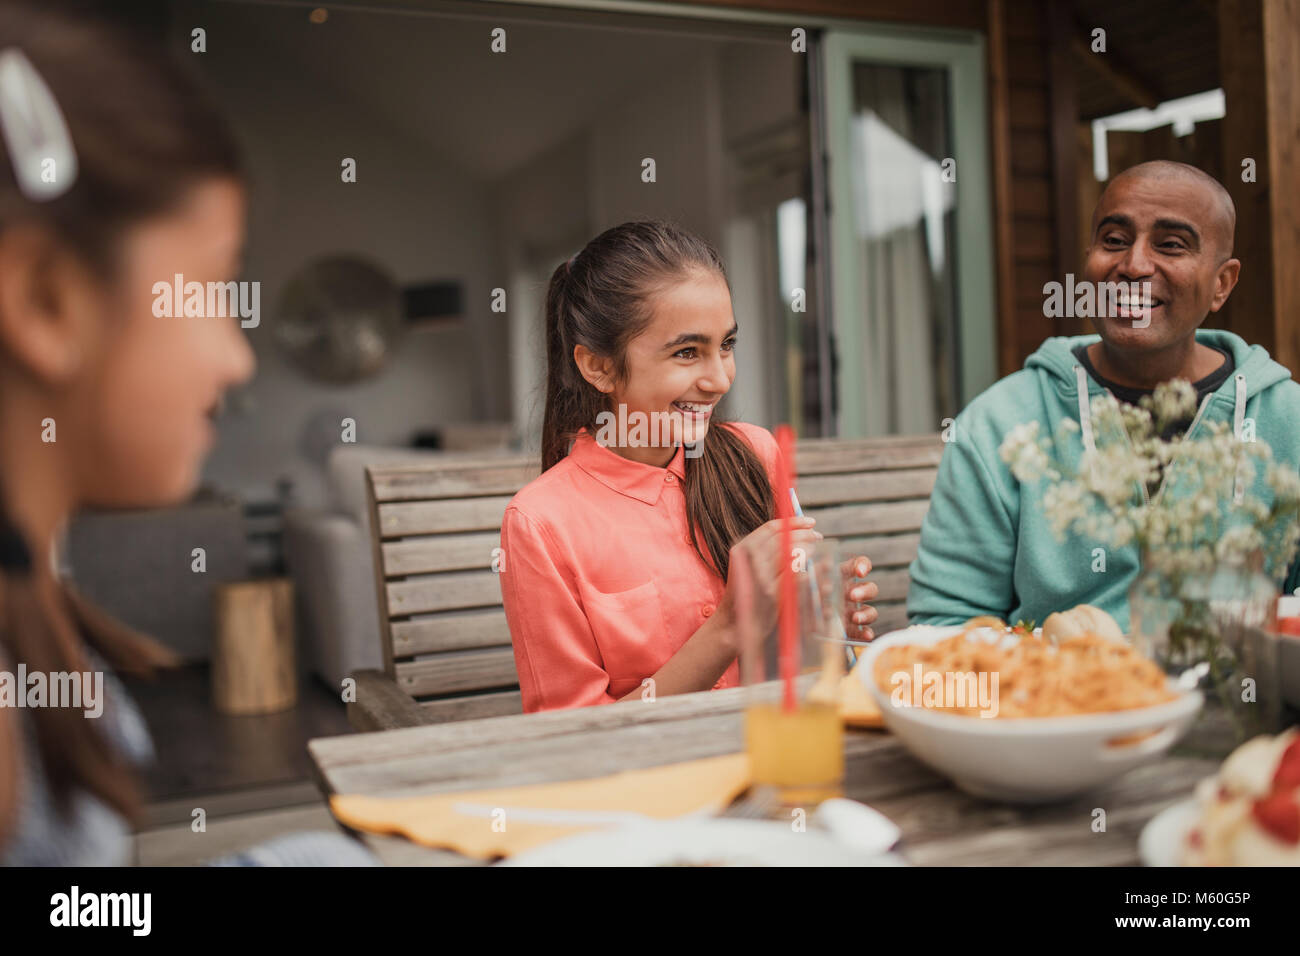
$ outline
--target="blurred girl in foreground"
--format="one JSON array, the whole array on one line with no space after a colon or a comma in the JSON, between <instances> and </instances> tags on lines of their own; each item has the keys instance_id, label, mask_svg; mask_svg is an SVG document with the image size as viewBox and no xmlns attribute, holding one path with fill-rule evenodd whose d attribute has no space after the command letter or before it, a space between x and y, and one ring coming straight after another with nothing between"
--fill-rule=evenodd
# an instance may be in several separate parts
<instances>
[{"instance_id":1,"label":"blurred girl in foreground","mask_svg":"<svg viewBox=\"0 0 1300 956\"><path fill-rule=\"evenodd\" d=\"M227 281L238 275L246 200L237 149L225 122L185 75L154 52L94 21L75 22L31 6L0 7L0 125L4 133L0 170L0 671L75 675L111 669L140 673L170 663L170 652L114 623L78 599L51 573L53 541L72 511L80 507L155 507L183 501L196 485L201 459L213 441L212 416L225 390L251 376L254 358L234 318L155 317L152 286L182 273L186 281ZM120 684L107 673L102 717L89 719L81 707L0 708L0 861L14 865L129 863L130 827L142 804L134 768L152 753L147 731ZM274 849L256 848L237 862L354 862L342 837L314 837L277 860Z\"/></svg>"}]
</instances>

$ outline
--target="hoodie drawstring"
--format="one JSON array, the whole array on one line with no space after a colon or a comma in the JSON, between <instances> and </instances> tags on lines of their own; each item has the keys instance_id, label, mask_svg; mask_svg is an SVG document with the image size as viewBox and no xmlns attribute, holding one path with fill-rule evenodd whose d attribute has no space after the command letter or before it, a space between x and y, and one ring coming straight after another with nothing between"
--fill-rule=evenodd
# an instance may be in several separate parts
<instances>
[{"instance_id":1,"label":"hoodie drawstring","mask_svg":"<svg viewBox=\"0 0 1300 956\"><path fill-rule=\"evenodd\" d=\"M1096 448L1090 413L1087 382L1087 375L1082 366L1075 364L1074 368L1078 390L1079 417L1081 432L1085 452L1095 452ZM1095 466L1095 461L1090 463L1090 472Z\"/></svg>"},{"instance_id":2,"label":"hoodie drawstring","mask_svg":"<svg viewBox=\"0 0 1300 956\"><path fill-rule=\"evenodd\" d=\"M1078 393L1079 418L1083 443L1086 451L1095 451L1095 443L1090 414L1090 408L1088 396L1087 375L1083 367L1077 364L1072 367L1075 371Z\"/></svg>"},{"instance_id":3,"label":"hoodie drawstring","mask_svg":"<svg viewBox=\"0 0 1300 956\"><path fill-rule=\"evenodd\" d=\"M1233 431L1238 442L1243 441L1243 430L1247 389L1245 376L1238 372L1235 376L1235 395L1233 425ZM1239 465L1234 482L1234 505L1242 504L1245 492L1244 465Z\"/></svg>"}]
</instances>

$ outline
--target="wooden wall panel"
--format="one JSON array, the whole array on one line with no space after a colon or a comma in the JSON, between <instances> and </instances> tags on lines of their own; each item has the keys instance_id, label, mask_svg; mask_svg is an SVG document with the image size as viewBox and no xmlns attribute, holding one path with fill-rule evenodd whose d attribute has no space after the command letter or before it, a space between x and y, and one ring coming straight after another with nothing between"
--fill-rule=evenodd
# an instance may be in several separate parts
<instances>
[{"instance_id":1,"label":"wooden wall panel","mask_svg":"<svg viewBox=\"0 0 1300 956\"><path fill-rule=\"evenodd\" d=\"M1015 372L1046 337L1057 333L1054 324L1042 315L1042 285L1058 278L1052 125L1048 25L1044 4L1035 0L1003 0L1003 11L1006 18L1008 72L1011 81L1012 131L1009 156L1011 224L1009 241L999 244L998 254L1010 259L1010 288L1000 307L1008 312L1000 324L999 375Z\"/></svg>"},{"instance_id":2,"label":"wooden wall panel","mask_svg":"<svg viewBox=\"0 0 1300 956\"><path fill-rule=\"evenodd\" d=\"M1223 325L1253 343L1262 345L1295 374L1300 374L1300 271L1295 264L1300 258L1300 129L1300 0L1220 0L1220 68L1227 109L1222 128L1223 181L1238 208L1235 255L1243 263L1240 278L1223 318ZM1254 181L1243 181L1243 160L1254 160Z\"/></svg>"}]
</instances>

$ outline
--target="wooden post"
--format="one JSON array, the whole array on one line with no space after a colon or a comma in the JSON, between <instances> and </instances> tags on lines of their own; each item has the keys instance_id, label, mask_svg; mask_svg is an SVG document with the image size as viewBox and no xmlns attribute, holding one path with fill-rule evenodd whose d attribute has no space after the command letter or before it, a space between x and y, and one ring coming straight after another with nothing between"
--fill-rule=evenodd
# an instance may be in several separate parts
<instances>
[{"instance_id":1,"label":"wooden post","mask_svg":"<svg viewBox=\"0 0 1300 956\"><path fill-rule=\"evenodd\" d=\"M1016 316L1016 301L1013 229L1011 120L1008 69L1008 49L1004 0L988 0L988 39L989 92L996 248L996 286L998 354L998 376L1004 376L1016 370L1020 362Z\"/></svg>"},{"instance_id":2,"label":"wooden post","mask_svg":"<svg viewBox=\"0 0 1300 956\"><path fill-rule=\"evenodd\" d=\"M1220 70L1226 103L1222 142L1224 183L1237 207L1235 255L1242 263L1241 277L1218 324L1263 347L1295 373L1300 369L1300 271L1294 267L1300 253L1300 164L1300 0L1219 0ZM1242 178L1252 171L1254 182Z\"/></svg>"},{"instance_id":3,"label":"wooden post","mask_svg":"<svg viewBox=\"0 0 1300 956\"><path fill-rule=\"evenodd\" d=\"M233 715L264 714L288 709L297 703L292 585L288 579L277 578L219 585L216 589L212 684L214 706L220 712Z\"/></svg>"},{"instance_id":4,"label":"wooden post","mask_svg":"<svg viewBox=\"0 0 1300 956\"><path fill-rule=\"evenodd\" d=\"M1078 273L1081 264L1077 238L1077 139L1076 128L1079 112L1074 56L1074 36L1076 29L1070 7L1064 0L1053 0L1048 7L1049 80L1053 203L1057 280L1064 281L1067 273ZM1055 335L1073 335L1084 331L1079 320L1063 317L1055 321Z\"/></svg>"},{"instance_id":5,"label":"wooden post","mask_svg":"<svg viewBox=\"0 0 1300 956\"><path fill-rule=\"evenodd\" d=\"M1300 270L1295 266L1300 258L1300 138L1300 0L1272 0L1264 6L1264 57L1267 64L1268 142L1268 161L1272 171L1272 181L1279 184L1279 188L1271 191L1270 228L1273 262L1279 265L1273 275L1274 316L1277 329L1274 356L1295 374L1300 368Z\"/></svg>"}]
</instances>

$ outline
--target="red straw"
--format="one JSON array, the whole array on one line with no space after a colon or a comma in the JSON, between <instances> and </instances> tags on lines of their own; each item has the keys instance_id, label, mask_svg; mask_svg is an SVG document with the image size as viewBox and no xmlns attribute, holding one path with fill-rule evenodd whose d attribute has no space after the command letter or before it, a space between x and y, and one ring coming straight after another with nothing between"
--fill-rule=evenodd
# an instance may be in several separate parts
<instances>
[{"instance_id":1,"label":"red straw","mask_svg":"<svg viewBox=\"0 0 1300 956\"><path fill-rule=\"evenodd\" d=\"M783 710L789 714L797 709L795 679L797 674L798 608L797 585L792 564L793 550L791 520L794 516L791 494L793 487L794 435L789 425L781 425L775 430L780 453L778 460L777 516L782 518L781 537L782 566L780 584L779 627L779 666L783 687Z\"/></svg>"}]
</instances>

